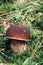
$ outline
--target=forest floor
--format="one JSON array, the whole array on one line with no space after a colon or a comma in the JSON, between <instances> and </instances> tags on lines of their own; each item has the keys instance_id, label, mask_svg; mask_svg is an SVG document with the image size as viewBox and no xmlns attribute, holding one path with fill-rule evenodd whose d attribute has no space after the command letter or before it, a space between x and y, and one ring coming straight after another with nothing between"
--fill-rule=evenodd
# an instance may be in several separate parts
<instances>
[{"instance_id":1,"label":"forest floor","mask_svg":"<svg viewBox=\"0 0 43 65\"><path fill-rule=\"evenodd\" d=\"M17 5L18 4L7 3L1 4L0 7L0 65L1 65L2 62L2 65L3 65L4 62L4 65L37 65L35 64L39 63L39 65L43 65L43 2L41 0L39 1L31 1ZM6 41L8 44L8 39L6 37L6 31L8 26L9 28L10 24L17 24L15 23L21 24L26 27L30 30L30 40L31 41L27 42L28 48L27 46L27 50L22 53L17 53L19 54L14 53L10 50L5 51L7 50L5 50L6 46Z\"/></svg>"}]
</instances>

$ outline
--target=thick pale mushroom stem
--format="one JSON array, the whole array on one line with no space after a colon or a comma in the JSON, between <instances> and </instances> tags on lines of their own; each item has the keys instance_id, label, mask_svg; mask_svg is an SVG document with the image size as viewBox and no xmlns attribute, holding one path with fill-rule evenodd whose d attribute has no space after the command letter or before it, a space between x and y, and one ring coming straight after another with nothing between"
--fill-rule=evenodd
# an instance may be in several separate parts
<instances>
[{"instance_id":1,"label":"thick pale mushroom stem","mask_svg":"<svg viewBox=\"0 0 43 65\"><path fill-rule=\"evenodd\" d=\"M26 42L17 40L11 40L11 50L16 53L21 53L25 51L27 47L27 46Z\"/></svg>"}]
</instances>

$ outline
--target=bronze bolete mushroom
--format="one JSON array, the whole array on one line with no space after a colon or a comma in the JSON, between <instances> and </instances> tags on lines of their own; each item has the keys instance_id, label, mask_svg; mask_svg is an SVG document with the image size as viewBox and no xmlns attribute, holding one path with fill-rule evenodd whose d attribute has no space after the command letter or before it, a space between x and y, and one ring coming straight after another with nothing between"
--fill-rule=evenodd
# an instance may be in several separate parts
<instances>
[{"instance_id":1,"label":"bronze bolete mushroom","mask_svg":"<svg viewBox=\"0 0 43 65\"><path fill-rule=\"evenodd\" d=\"M7 30L6 35L7 38L11 39L11 50L16 53L19 53L20 51L20 53L24 51L24 49L25 51L27 46L26 41L30 41L30 32L27 28L22 25L18 24L17 24L15 25L10 26Z\"/></svg>"}]
</instances>

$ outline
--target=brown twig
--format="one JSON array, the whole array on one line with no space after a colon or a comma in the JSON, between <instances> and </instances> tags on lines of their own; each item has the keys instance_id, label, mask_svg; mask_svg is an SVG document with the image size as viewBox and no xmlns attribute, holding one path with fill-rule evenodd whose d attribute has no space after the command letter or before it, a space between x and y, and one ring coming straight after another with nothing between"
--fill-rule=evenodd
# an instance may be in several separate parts
<instances>
[{"instance_id":1,"label":"brown twig","mask_svg":"<svg viewBox=\"0 0 43 65\"><path fill-rule=\"evenodd\" d=\"M0 17L8 15L8 13L2 13L1 15L0 13Z\"/></svg>"},{"instance_id":2,"label":"brown twig","mask_svg":"<svg viewBox=\"0 0 43 65\"><path fill-rule=\"evenodd\" d=\"M36 45L35 49L33 50L31 55L30 59L33 59L36 53L40 47L42 42L43 42L43 40L40 42L39 40L38 43Z\"/></svg>"}]
</instances>

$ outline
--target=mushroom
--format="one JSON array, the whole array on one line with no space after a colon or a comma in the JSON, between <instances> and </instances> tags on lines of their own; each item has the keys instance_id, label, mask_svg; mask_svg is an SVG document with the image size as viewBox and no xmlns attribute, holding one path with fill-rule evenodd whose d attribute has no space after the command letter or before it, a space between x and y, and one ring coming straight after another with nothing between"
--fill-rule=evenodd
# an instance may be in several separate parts
<instances>
[{"instance_id":1,"label":"mushroom","mask_svg":"<svg viewBox=\"0 0 43 65\"><path fill-rule=\"evenodd\" d=\"M6 37L11 40L10 45L11 43L10 47L11 45L11 50L16 53L20 53L24 51L25 49L26 51L27 46L26 42L29 41L30 41L30 33L29 29L28 29L22 25L18 24L16 24L11 26L7 29L6 33Z\"/></svg>"}]
</instances>

